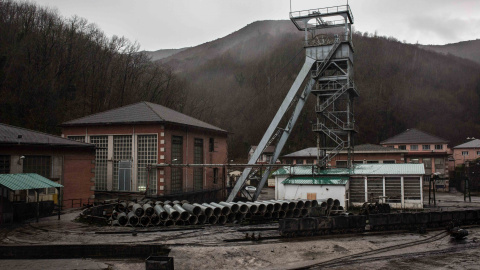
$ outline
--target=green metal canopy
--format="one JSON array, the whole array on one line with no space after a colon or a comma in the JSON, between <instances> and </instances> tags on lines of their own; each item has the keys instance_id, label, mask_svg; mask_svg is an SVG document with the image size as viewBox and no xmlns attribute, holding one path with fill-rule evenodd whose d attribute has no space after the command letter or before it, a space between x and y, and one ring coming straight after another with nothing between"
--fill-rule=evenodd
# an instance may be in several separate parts
<instances>
[{"instance_id":1,"label":"green metal canopy","mask_svg":"<svg viewBox=\"0 0 480 270\"><path fill-rule=\"evenodd\" d=\"M18 190L40 189L45 188L59 188L63 186L35 173L23 173L21 174L0 174L0 185L2 185L13 191Z\"/></svg>"},{"instance_id":2,"label":"green metal canopy","mask_svg":"<svg viewBox=\"0 0 480 270\"><path fill-rule=\"evenodd\" d=\"M346 185L348 181L348 177L337 176L317 177L300 176L298 177L292 177L288 178L281 183L287 185L285 184L310 185Z\"/></svg>"},{"instance_id":3,"label":"green metal canopy","mask_svg":"<svg viewBox=\"0 0 480 270\"><path fill-rule=\"evenodd\" d=\"M355 176L374 175L425 175L424 164L408 164L403 163L399 164L355 164L351 169L343 168L336 168L321 170L316 169L316 165L300 166L289 167L287 166L280 168L272 174L275 175L297 175L301 176L304 175L308 176L329 175Z\"/></svg>"}]
</instances>

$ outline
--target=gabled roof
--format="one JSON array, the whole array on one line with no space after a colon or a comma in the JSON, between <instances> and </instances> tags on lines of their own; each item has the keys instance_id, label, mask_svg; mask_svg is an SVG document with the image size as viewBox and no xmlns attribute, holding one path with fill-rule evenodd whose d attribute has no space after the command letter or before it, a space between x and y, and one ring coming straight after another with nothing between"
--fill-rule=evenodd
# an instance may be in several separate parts
<instances>
[{"instance_id":1,"label":"gabled roof","mask_svg":"<svg viewBox=\"0 0 480 270\"><path fill-rule=\"evenodd\" d=\"M479 139L475 139L468 142L455 146L454 149L461 148L480 148L480 141Z\"/></svg>"},{"instance_id":2,"label":"gabled roof","mask_svg":"<svg viewBox=\"0 0 480 270\"><path fill-rule=\"evenodd\" d=\"M87 116L62 123L61 126L75 126L98 125L125 124L163 123L171 123L208 129L223 132L227 132L227 131L171 109L157 104L143 101L133 104Z\"/></svg>"},{"instance_id":3,"label":"gabled roof","mask_svg":"<svg viewBox=\"0 0 480 270\"><path fill-rule=\"evenodd\" d=\"M346 176L383 175L424 175L425 173L424 165L420 163L421 164L355 164L352 169L342 168L327 169L319 171L314 166L314 172L312 175L312 166L298 166L290 167L286 166L279 169L272 174L275 175L301 175L305 176L320 175L342 175Z\"/></svg>"},{"instance_id":4,"label":"gabled roof","mask_svg":"<svg viewBox=\"0 0 480 270\"><path fill-rule=\"evenodd\" d=\"M45 188L59 187L63 187L62 185L54 182L44 177L34 173L24 173L20 174L0 174L0 185L2 185L13 191L18 190L40 189Z\"/></svg>"},{"instance_id":5,"label":"gabled roof","mask_svg":"<svg viewBox=\"0 0 480 270\"><path fill-rule=\"evenodd\" d=\"M404 150L396 149L394 148L384 147L380 145L368 144L361 144L363 145L358 145L354 147L354 153L387 153L385 152L392 153L408 153L408 151ZM318 152L316 147L311 147L302 150L285 155L282 157L317 157ZM346 153L346 151L340 151L340 153Z\"/></svg>"},{"instance_id":6,"label":"gabled roof","mask_svg":"<svg viewBox=\"0 0 480 270\"><path fill-rule=\"evenodd\" d=\"M265 153L274 153L275 149L275 146L269 146L262 152ZM251 148L254 152L256 150L258 146L251 146Z\"/></svg>"},{"instance_id":7,"label":"gabled roof","mask_svg":"<svg viewBox=\"0 0 480 270\"><path fill-rule=\"evenodd\" d=\"M417 144L426 143L448 143L448 140L435 136L419 130L417 129L407 129L407 130L395 136L381 142L380 144L404 144L419 143Z\"/></svg>"},{"instance_id":8,"label":"gabled roof","mask_svg":"<svg viewBox=\"0 0 480 270\"><path fill-rule=\"evenodd\" d=\"M96 147L92 144L79 142L57 136L39 132L31 130L0 123L0 145L42 145L55 146L78 147Z\"/></svg>"}]
</instances>

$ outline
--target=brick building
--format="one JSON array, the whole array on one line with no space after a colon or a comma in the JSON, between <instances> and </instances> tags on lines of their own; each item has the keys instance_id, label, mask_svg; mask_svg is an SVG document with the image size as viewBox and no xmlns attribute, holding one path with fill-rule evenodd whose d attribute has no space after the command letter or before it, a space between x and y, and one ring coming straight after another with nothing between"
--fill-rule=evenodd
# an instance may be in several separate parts
<instances>
[{"instance_id":1,"label":"brick building","mask_svg":"<svg viewBox=\"0 0 480 270\"><path fill-rule=\"evenodd\" d=\"M480 158L480 140L478 139L473 139L465 143L453 147L452 162L453 160L452 168L450 169L454 169L454 167L464 164L467 161L472 161L476 160Z\"/></svg>"},{"instance_id":2,"label":"brick building","mask_svg":"<svg viewBox=\"0 0 480 270\"><path fill-rule=\"evenodd\" d=\"M103 194L114 194L118 192L143 193L147 191L150 196L165 196L171 194L180 194L190 192L200 192L210 190L223 190L225 186L223 168L172 168L168 167L148 169L151 164L223 164L227 163L227 131L160 105L147 102L140 102L133 104L62 123L63 136L75 140L95 144L97 148L95 160L95 187L96 195Z\"/></svg>"},{"instance_id":3,"label":"brick building","mask_svg":"<svg viewBox=\"0 0 480 270\"><path fill-rule=\"evenodd\" d=\"M390 148L386 148L379 145L368 144L356 145L354 149L353 164L363 164L386 163L384 164L404 163L404 157L407 151L405 150ZM287 164L316 164L317 152L317 147L311 147L296 152L285 155L282 158L283 162ZM346 151L342 151L334 157L333 157L328 167L337 168L345 168L347 164L347 159L348 155Z\"/></svg>"},{"instance_id":4,"label":"brick building","mask_svg":"<svg viewBox=\"0 0 480 270\"><path fill-rule=\"evenodd\" d=\"M4 124L0 124L0 174L36 173L64 186L61 190L63 203L65 207L71 207L73 202L73 206L80 206L80 198L84 204L93 197L94 193L93 189L95 149L95 145L70 140L56 136L22 128ZM31 202L35 200L34 191L18 190L14 192L13 201ZM42 201L53 200L58 201L58 193L54 188L48 189L41 190L39 198Z\"/></svg>"},{"instance_id":5,"label":"brick building","mask_svg":"<svg viewBox=\"0 0 480 270\"><path fill-rule=\"evenodd\" d=\"M409 129L380 143L383 146L408 151L405 155L405 163L423 163L425 167L425 174L427 175L436 174L443 178L448 177L448 170L447 166L448 156L451 151L448 147L448 141L444 139L416 129Z\"/></svg>"}]
</instances>

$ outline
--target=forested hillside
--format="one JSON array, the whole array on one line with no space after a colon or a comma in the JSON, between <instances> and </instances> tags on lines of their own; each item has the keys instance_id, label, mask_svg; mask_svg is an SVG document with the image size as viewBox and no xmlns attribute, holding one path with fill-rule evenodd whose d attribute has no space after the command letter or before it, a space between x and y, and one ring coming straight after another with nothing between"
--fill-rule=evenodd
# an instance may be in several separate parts
<instances>
[{"instance_id":1,"label":"forested hillside","mask_svg":"<svg viewBox=\"0 0 480 270\"><path fill-rule=\"evenodd\" d=\"M53 11L27 3L0 0L0 122L52 133L59 133L58 125L64 121L142 100L150 101L181 110L186 103L186 89L181 81L174 76L169 68L151 63L146 55L138 52L139 46L119 37L107 38L99 28L80 18L63 19Z\"/></svg>"},{"instance_id":2,"label":"forested hillside","mask_svg":"<svg viewBox=\"0 0 480 270\"><path fill-rule=\"evenodd\" d=\"M468 59L480 64L480 39L476 39L478 40L473 40L454 43L442 45L422 45L423 48L434 51L444 54L450 54L466 59Z\"/></svg>"},{"instance_id":3,"label":"forested hillside","mask_svg":"<svg viewBox=\"0 0 480 270\"><path fill-rule=\"evenodd\" d=\"M406 129L415 127L450 140L452 145L462 142L469 136L480 136L480 65L449 55L443 55L422 49L415 45L401 43L393 38L380 37L366 33L356 33L354 37L355 51L355 81L361 96L356 103L356 119L360 132L356 138L357 143L377 143ZM302 33L298 32L290 21L263 21L253 23L226 37L188 49L163 60L162 63L167 63L189 84L189 95L196 95L199 100L206 100L202 117L233 132L229 145L232 156L245 156L250 144L257 144L270 122L297 74L305 57L302 48ZM311 123L315 118L312 97L283 152L288 152L315 145L315 137L311 129Z\"/></svg>"}]
</instances>

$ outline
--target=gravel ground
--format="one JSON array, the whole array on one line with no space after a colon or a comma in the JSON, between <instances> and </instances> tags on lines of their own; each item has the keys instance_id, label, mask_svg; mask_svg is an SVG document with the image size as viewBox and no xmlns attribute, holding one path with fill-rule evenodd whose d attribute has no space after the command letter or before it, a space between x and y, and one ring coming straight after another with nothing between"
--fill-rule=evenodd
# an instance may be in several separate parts
<instances>
[{"instance_id":1,"label":"gravel ground","mask_svg":"<svg viewBox=\"0 0 480 270\"><path fill-rule=\"evenodd\" d=\"M175 268L180 269L292 269L311 266L317 264L317 268L347 269L479 269L480 248L477 238L480 243L480 228L470 228L468 239L458 242L445 235L434 237L442 231L431 231L424 235L405 233L373 235L343 235L286 239L272 239L257 241L227 242L223 240L244 238L245 232L236 231L241 226L207 226L203 229L186 231L138 233L136 237L131 234L121 234L109 235L95 234L95 231L125 231L120 227L96 227L74 222L78 210L62 216L61 222L56 217L42 218L39 223L26 224L13 228L4 228L0 230L2 236L0 240L2 245L36 244L95 243L116 243L133 244L137 243L166 244L172 249L170 255L175 259ZM25 260L2 260L2 268L10 269L145 269L145 261L140 259L119 259ZM463 195L459 193L437 193L438 207L444 209L480 207L480 197L472 197L472 203L463 203ZM424 242L394 249L384 250L388 247L411 243L420 240ZM262 237L277 236L277 231L261 231ZM322 265L321 263L336 259L339 264ZM262 196L270 196L274 192L268 191Z\"/></svg>"}]
</instances>

